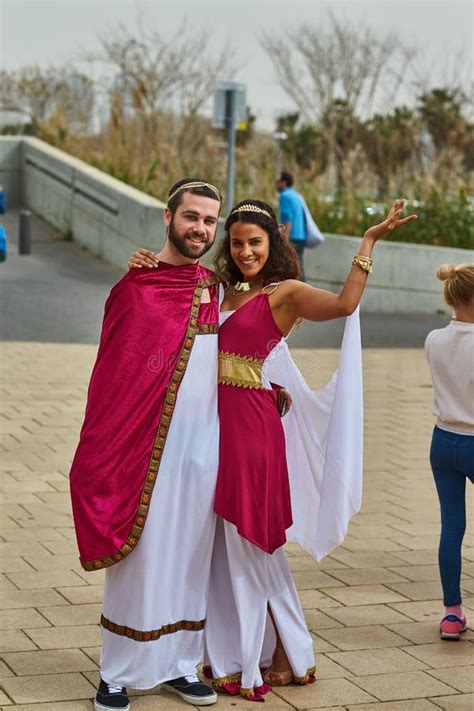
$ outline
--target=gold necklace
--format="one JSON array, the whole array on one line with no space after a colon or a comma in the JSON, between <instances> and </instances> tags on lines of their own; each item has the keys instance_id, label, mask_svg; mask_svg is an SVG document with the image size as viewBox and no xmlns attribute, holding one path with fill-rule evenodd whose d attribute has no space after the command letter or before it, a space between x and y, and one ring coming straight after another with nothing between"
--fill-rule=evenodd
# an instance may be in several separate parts
<instances>
[{"instance_id":1,"label":"gold necklace","mask_svg":"<svg viewBox=\"0 0 474 711\"><path fill-rule=\"evenodd\" d=\"M232 285L234 295L238 296L242 296L248 293L252 290L256 288L260 288L261 285L250 286L249 282L238 282L234 285Z\"/></svg>"}]
</instances>

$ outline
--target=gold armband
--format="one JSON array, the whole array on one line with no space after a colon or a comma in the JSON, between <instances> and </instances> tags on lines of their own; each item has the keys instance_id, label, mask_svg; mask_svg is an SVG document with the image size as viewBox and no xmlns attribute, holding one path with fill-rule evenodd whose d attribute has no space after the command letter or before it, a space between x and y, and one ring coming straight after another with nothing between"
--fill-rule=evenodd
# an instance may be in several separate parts
<instances>
[{"instance_id":1,"label":"gold armband","mask_svg":"<svg viewBox=\"0 0 474 711\"><path fill-rule=\"evenodd\" d=\"M357 266L367 273L373 273L373 262L372 258L364 255L356 255L352 261L352 265Z\"/></svg>"}]
</instances>

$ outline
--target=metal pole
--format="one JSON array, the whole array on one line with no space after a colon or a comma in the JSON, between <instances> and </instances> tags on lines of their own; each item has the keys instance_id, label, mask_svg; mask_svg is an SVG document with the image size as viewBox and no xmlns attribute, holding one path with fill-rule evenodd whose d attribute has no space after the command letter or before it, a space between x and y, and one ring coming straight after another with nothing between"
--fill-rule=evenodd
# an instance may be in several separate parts
<instances>
[{"instance_id":1,"label":"metal pole","mask_svg":"<svg viewBox=\"0 0 474 711\"><path fill-rule=\"evenodd\" d=\"M226 115L228 134L227 177L227 214L229 214L233 206L234 202L235 174L235 157L236 135L236 99L234 90L226 91Z\"/></svg>"},{"instance_id":2,"label":"metal pole","mask_svg":"<svg viewBox=\"0 0 474 711\"><path fill-rule=\"evenodd\" d=\"M31 254L31 212L26 210L21 210L19 216L19 255L27 255Z\"/></svg>"}]
</instances>

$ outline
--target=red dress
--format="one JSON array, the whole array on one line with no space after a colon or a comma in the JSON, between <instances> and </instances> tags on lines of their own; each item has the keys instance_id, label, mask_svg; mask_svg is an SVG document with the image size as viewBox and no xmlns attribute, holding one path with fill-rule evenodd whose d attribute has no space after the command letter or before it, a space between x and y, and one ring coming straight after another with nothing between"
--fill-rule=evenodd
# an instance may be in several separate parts
<instances>
[{"instance_id":1,"label":"red dress","mask_svg":"<svg viewBox=\"0 0 474 711\"><path fill-rule=\"evenodd\" d=\"M218 400L220 427L219 467L214 510L220 516L235 525L240 535L269 554L286 542L286 529L292 525L290 491L285 449L285 439L280 415L276 405L276 391L262 386L262 371L264 361L283 336L274 320L266 293L260 293L229 316L219 328L219 379Z\"/></svg>"}]
</instances>

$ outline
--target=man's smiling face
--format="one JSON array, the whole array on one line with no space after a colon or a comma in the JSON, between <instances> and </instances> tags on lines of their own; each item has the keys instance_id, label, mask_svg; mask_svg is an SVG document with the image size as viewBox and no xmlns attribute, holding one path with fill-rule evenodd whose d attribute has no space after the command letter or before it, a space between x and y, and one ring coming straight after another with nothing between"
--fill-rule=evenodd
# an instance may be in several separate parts
<instances>
[{"instance_id":1,"label":"man's smiling face","mask_svg":"<svg viewBox=\"0 0 474 711\"><path fill-rule=\"evenodd\" d=\"M194 194L190 192L185 192L181 203L176 210L173 216L168 208L165 214L165 221L167 225L167 235L168 239L179 254L190 259L197 260L207 252L212 247L215 237L220 207L219 201L211 198Z\"/></svg>"}]
</instances>

